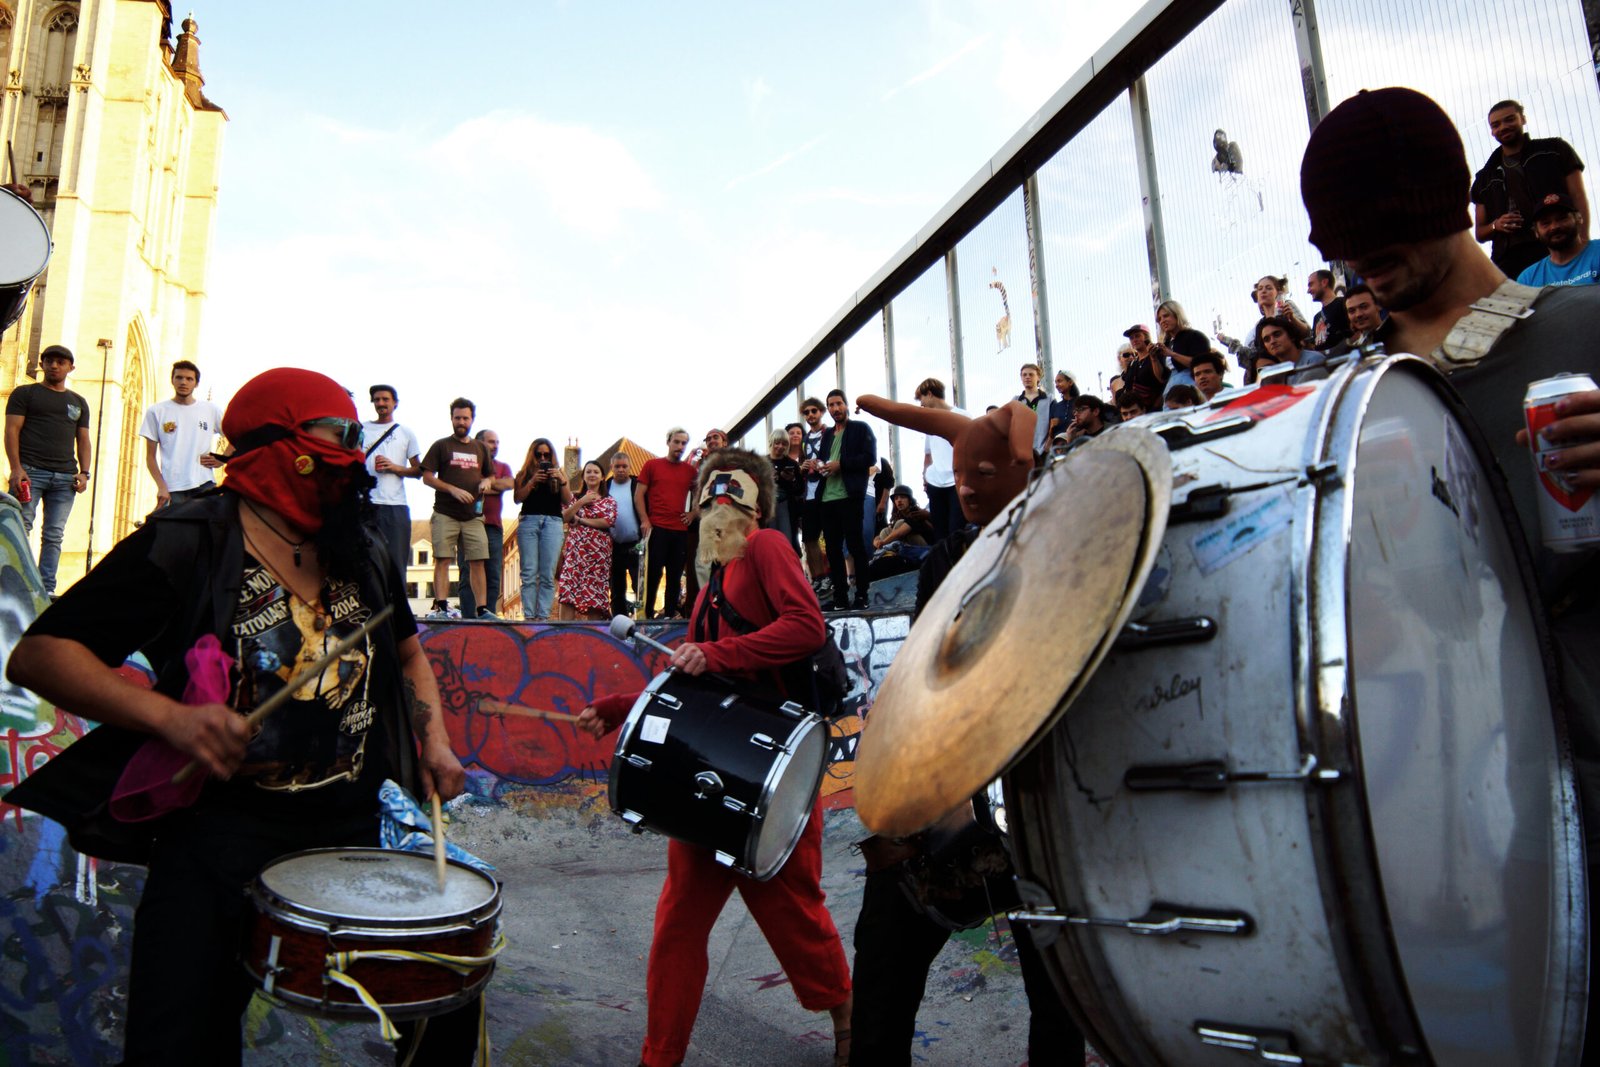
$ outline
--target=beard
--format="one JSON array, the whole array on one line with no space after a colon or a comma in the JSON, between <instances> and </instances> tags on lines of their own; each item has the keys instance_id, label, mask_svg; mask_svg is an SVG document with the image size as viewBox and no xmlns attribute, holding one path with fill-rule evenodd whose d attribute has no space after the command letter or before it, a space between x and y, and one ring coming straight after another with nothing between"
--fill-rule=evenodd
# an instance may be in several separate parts
<instances>
[{"instance_id":1,"label":"beard","mask_svg":"<svg viewBox=\"0 0 1600 1067\"><path fill-rule=\"evenodd\" d=\"M747 539L758 527L755 517L732 505L714 505L699 518L700 534L697 556L698 562L708 565L728 563L744 555Z\"/></svg>"},{"instance_id":2,"label":"beard","mask_svg":"<svg viewBox=\"0 0 1600 1067\"><path fill-rule=\"evenodd\" d=\"M362 463L335 469L320 464L316 473L323 522L313 541L319 557L328 569L330 576L350 581L359 581L371 566L368 549L369 531L375 525L377 513L369 495L375 481ZM406 561L395 561L403 568Z\"/></svg>"}]
</instances>

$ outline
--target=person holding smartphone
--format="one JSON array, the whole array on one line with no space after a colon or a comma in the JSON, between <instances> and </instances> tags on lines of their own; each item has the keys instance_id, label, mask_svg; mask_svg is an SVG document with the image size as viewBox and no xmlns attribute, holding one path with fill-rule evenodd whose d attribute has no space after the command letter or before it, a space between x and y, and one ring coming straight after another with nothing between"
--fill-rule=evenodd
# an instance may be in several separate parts
<instances>
[{"instance_id":1,"label":"person holding smartphone","mask_svg":"<svg viewBox=\"0 0 1600 1067\"><path fill-rule=\"evenodd\" d=\"M562 472L555 462L553 445L549 439L540 437L531 444L513 487L513 501L522 505L516 532L520 558L521 597L523 616L526 621L543 621L549 618L554 598L556 565L563 539L562 509L572 501L572 493Z\"/></svg>"}]
</instances>

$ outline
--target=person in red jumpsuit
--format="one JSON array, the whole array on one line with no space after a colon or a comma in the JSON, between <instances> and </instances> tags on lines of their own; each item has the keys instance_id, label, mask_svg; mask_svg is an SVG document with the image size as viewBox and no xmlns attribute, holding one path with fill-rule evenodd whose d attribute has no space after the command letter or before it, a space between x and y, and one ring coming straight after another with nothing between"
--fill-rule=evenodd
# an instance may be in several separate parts
<instances>
[{"instance_id":1,"label":"person in red jumpsuit","mask_svg":"<svg viewBox=\"0 0 1600 1067\"><path fill-rule=\"evenodd\" d=\"M818 799L797 845L782 869L761 883L718 863L709 849L674 840L669 843L667 875L658 902L647 972L647 1028L641 1056L642 1067L669 1067L683 1062L702 997L708 969L707 948L709 933L732 892L737 890L772 948L804 1008L831 1013L838 1067L849 1063L850 968L821 887L821 807ZM759 524L774 513L775 487L770 462L751 451L721 448L702 463L696 497L700 511L699 557L722 570L721 591L734 611L756 629L739 635L720 625L712 587L702 588L690 616L689 640L676 648L670 666L690 676L713 672L784 690L778 668L807 658L821 646L827 633L817 600L783 534ZM630 692L602 698L583 710L578 727L598 738L621 725L639 695Z\"/></svg>"}]
</instances>

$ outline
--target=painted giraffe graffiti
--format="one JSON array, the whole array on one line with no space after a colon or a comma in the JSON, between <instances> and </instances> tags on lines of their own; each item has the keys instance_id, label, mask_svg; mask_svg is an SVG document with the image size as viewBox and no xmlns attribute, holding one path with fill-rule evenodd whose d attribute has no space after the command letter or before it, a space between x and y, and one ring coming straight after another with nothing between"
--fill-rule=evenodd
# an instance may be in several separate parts
<instances>
[{"instance_id":1,"label":"painted giraffe graffiti","mask_svg":"<svg viewBox=\"0 0 1600 1067\"><path fill-rule=\"evenodd\" d=\"M1012 322L1007 293L1004 283L998 279L998 268L991 268L992 279L988 284L990 288L998 291L1002 304L1002 316L997 320L995 328L998 345L997 352L1002 352L1011 346L1011 328Z\"/></svg>"}]
</instances>

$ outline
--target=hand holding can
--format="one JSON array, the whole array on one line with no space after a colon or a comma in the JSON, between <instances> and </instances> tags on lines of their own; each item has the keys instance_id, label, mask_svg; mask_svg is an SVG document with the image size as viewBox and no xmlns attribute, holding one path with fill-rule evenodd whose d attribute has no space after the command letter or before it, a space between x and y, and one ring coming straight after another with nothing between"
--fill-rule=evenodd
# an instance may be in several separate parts
<instances>
[{"instance_id":1,"label":"hand holding can","mask_svg":"<svg viewBox=\"0 0 1600 1067\"><path fill-rule=\"evenodd\" d=\"M1564 432L1559 440L1552 440L1549 433L1555 423L1569 421L1558 413L1558 403L1579 394L1595 394L1596 382L1587 374L1566 374L1530 383L1523 403L1528 444L1533 458L1539 493L1542 543L1548 548L1558 552L1583 550L1600 543L1600 499L1590 477L1582 477L1586 469L1580 455L1575 463L1573 451L1591 442L1571 438Z\"/></svg>"}]
</instances>

